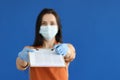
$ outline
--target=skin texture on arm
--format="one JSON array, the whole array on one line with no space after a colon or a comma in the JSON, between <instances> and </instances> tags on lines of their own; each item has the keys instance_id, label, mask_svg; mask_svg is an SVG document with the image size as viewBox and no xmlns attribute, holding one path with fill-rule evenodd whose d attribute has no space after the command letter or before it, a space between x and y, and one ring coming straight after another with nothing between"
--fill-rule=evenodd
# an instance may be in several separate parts
<instances>
[{"instance_id":1,"label":"skin texture on arm","mask_svg":"<svg viewBox=\"0 0 120 80\"><path fill-rule=\"evenodd\" d=\"M68 74L67 76L69 77L69 70L68 70L70 62L74 60L76 55L75 49L72 44L68 44L68 48L69 48L66 56L64 56L64 59L66 63L66 67Z\"/></svg>"},{"instance_id":2,"label":"skin texture on arm","mask_svg":"<svg viewBox=\"0 0 120 80\"><path fill-rule=\"evenodd\" d=\"M18 70L26 70L29 65L29 63L23 60L22 60L18 57L17 56L16 62L16 66ZM32 47L30 46L24 46L27 48L31 48L32 50Z\"/></svg>"},{"instance_id":3,"label":"skin texture on arm","mask_svg":"<svg viewBox=\"0 0 120 80\"><path fill-rule=\"evenodd\" d=\"M76 56L75 49L72 44L68 44L68 49L69 47L67 55L64 57L65 61L65 62L69 64L69 62L71 62L74 58L75 60L75 54Z\"/></svg>"},{"instance_id":4,"label":"skin texture on arm","mask_svg":"<svg viewBox=\"0 0 120 80\"><path fill-rule=\"evenodd\" d=\"M16 62L16 66L18 70L26 70L26 69L28 65L28 63L27 62L22 60L18 57L17 56Z\"/></svg>"}]
</instances>

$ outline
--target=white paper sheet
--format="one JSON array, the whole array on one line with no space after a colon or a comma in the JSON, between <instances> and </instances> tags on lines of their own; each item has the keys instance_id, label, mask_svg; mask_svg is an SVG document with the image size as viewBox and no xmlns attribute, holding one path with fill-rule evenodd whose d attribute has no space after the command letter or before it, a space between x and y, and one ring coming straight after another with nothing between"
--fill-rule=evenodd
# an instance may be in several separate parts
<instances>
[{"instance_id":1,"label":"white paper sheet","mask_svg":"<svg viewBox=\"0 0 120 80\"><path fill-rule=\"evenodd\" d=\"M65 62L63 56L61 55L56 54L56 53L53 49L53 51L50 49L39 49L38 51L34 52L29 52L30 66L31 67L65 67Z\"/></svg>"}]
</instances>

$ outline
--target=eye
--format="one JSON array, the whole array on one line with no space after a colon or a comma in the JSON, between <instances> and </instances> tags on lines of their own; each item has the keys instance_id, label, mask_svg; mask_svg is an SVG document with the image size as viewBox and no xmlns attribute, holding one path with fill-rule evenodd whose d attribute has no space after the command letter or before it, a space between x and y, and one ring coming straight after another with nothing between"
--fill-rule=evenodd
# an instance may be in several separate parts
<instances>
[{"instance_id":1,"label":"eye","mask_svg":"<svg viewBox=\"0 0 120 80\"><path fill-rule=\"evenodd\" d=\"M55 25L55 22L51 22L50 25Z\"/></svg>"},{"instance_id":2,"label":"eye","mask_svg":"<svg viewBox=\"0 0 120 80\"><path fill-rule=\"evenodd\" d=\"M48 23L44 21L40 24L46 26L47 24Z\"/></svg>"}]
</instances>

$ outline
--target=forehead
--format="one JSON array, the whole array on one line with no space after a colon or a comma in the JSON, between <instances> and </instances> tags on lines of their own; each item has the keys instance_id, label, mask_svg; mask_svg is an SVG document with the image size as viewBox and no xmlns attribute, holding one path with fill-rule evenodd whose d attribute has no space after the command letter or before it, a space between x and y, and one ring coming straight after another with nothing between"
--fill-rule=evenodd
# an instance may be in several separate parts
<instances>
[{"instance_id":1,"label":"forehead","mask_svg":"<svg viewBox=\"0 0 120 80\"><path fill-rule=\"evenodd\" d=\"M42 19L42 21L56 21L56 17L52 14L45 14Z\"/></svg>"}]
</instances>

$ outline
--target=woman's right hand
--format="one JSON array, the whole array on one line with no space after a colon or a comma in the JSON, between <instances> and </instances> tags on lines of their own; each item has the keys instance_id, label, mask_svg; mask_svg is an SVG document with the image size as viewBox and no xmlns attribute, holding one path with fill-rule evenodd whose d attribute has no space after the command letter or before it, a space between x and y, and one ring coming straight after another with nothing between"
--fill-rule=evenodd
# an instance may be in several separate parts
<instances>
[{"instance_id":1,"label":"woman's right hand","mask_svg":"<svg viewBox=\"0 0 120 80\"><path fill-rule=\"evenodd\" d=\"M29 65L29 60L28 53L30 52L34 52L36 50L34 48L30 46L25 46L27 47L24 47L22 51L18 53L18 56L16 60L16 65L17 69L22 70L26 70Z\"/></svg>"},{"instance_id":2,"label":"woman's right hand","mask_svg":"<svg viewBox=\"0 0 120 80\"><path fill-rule=\"evenodd\" d=\"M24 47L22 51L18 53L18 57L22 60L27 61L25 62L29 62L28 52L29 53L30 52L34 52L35 50L28 47Z\"/></svg>"}]
</instances>

